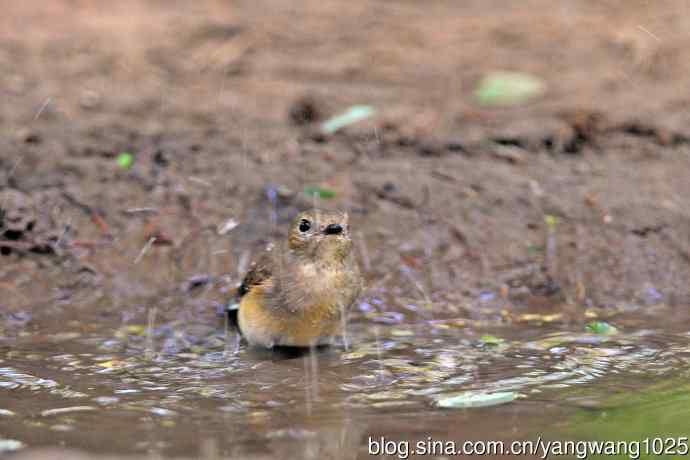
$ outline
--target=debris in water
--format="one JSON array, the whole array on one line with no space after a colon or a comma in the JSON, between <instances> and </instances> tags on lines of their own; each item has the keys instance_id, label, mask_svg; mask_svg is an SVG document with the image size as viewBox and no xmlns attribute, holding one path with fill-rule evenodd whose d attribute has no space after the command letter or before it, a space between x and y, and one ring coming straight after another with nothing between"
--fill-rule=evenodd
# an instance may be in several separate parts
<instances>
[{"instance_id":1,"label":"debris in water","mask_svg":"<svg viewBox=\"0 0 690 460\"><path fill-rule=\"evenodd\" d=\"M517 393L513 392L482 393L474 392L465 392L457 395L436 400L435 405L442 408L462 408L485 407L503 404L511 402L517 398Z\"/></svg>"},{"instance_id":2,"label":"debris in water","mask_svg":"<svg viewBox=\"0 0 690 460\"><path fill-rule=\"evenodd\" d=\"M134 162L134 157L131 153L127 152L121 152L116 158L117 165L124 169L129 169L132 165Z\"/></svg>"},{"instance_id":3,"label":"debris in water","mask_svg":"<svg viewBox=\"0 0 690 460\"><path fill-rule=\"evenodd\" d=\"M94 398L94 401L101 405L110 405L118 403L120 400L120 398L112 396L102 396Z\"/></svg>"},{"instance_id":4,"label":"debris in water","mask_svg":"<svg viewBox=\"0 0 690 460\"><path fill-rule=\"evenodd\" d=\"M614 326L606 322L602 321L598 321L594 322L591 322L586 325L586 330L587 332L599 335L614 335L619 333L618 329Z\"/></svg>"},{"instance_id":5,"label":"debris in water","mask_svg":"<svg viewBox=\"0 0 690 460\"><path fill-rule=\"evenodd\" d=\"M133 324L122 327L115 332L115 337L119 339L126 339L129 335L138 336L143 336L146 332L146 326L142 324Z\"/></svg>"},{"instance_id":6,"label":"debris in water","mask_svg":"<svg viewBox=\"0 0 690 460\"><path fill-rule=\"evenodd\" d=\"M21 449L25 447L25 444L20 441L9 439L0 439L0 453L13 452Z\"/></svg>"},{"instance_id":7,"label":"debris in water","mask_svg":"<svg viewBox=\"0 0 690 460\"><path fill-rule=\"evenodd\" d=\"M65 424L58 424L50 426L50 430L54 431L63 432L73 431L74 430L74 426Z\"/></svg>"},{"instance_id":8,"label":"debris in water","mask_svg":"<svg viewBox=\"0 0 690 460\"><path fill-rule=\"evenodd\" d=\"M97 363L97 366L102 367L107 369L120 368L129 365L126 361L117 359L113 359L115 360L111 360Z\"/></svg>"},{"instance_id":9,"label":"debris in water","mask_svg":"<svg viewBox=\"0 0 690 460\"><path fill-rule=\"evenodd\" d=\"M526 322L540 322L549 323L557 321L563 319L563 313L543 314L531 313L527 313L519 316L517 321Z\"/></svg>"},{"instance_id":10,"label":"debris in water","mask_svg":"<svg viewBox=\"0 0 690 460\"><path fill-rule=\"evenodd\" d=\"M368 118L372 116L376 113L376 109L374 107L366 105L356 105L351 107L345 112L327 120L321 124L321 131L325 134L332 134L347 126Z\"/></svg>"},{"instance_id":11,"label":"debris in water","mask_svg":"<svg viewBox=\"0 0 690 460\"><path fill-rule=\"evenodd\" d=\"M502 106L519 105L541 94L545 91L546 86L542 80L532 75L516 72L493 72L482 79L474 93L475 98L481 105L496 106Z\"/></svg>"},{"instance_id":12,"label":"debris in water","mask_svg":"<svg viewBox=\"0 0 690 460\"><path fill-rule=\"evenodd\" d=\"M395 337L410 337L415 335L414 331L407 329L400 329L396 328L391 330L391 335Z\"/></svg>"},{"instance_id":13,"label":"debris in water","mask_svg":"<svg viewBox=\"0 0 690 460\"><path fill-rule=\"evenodd\" d=\"M505 339L491 335L483 335L480 339L483 344L490 346L496 346L505 343Z\"/></svg>"},{"instance_id":14,"label":"debris in water","mask_svg":"<svg viewBox=\"0 0 690 460\"><path fill-rule=\"evenodd\" d=\"M150 413L159 416L163 417L174 416L178 414L174 411L168 409L156 407L154 407L150 409Z\"/></svg>"},{"instance_id":15,"label":"debris in water","mask_svg":"<svg viewBox=\"0 0 690 460\"><path fill-rule=\"evenodd\" d=\"M45 417L50 416L57 415L61 415L67 413L89 411L93 411L97 408L93 406L70 406L72 407L67 407L51 409L42 411L41 415Z\"/></svg>"},{"instance_id":16,"label":"debris in water","mask_svg":"<svg viewBox=\"0 0 690 460\"><path fill-rule=\"evenodd\" d=\"M118 390L115 390L114 393L117 394L131 394L140 393L140 390L136 389L122 389Z\"/></svg>"}]
</instances>

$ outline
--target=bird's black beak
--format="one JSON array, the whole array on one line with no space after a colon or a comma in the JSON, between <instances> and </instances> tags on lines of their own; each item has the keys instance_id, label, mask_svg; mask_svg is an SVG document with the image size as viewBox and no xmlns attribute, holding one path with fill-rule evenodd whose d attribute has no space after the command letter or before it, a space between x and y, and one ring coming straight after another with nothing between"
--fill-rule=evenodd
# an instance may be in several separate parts
<instances>
[{"instance_id":1,"label":"bird's black beak","mask_svg":"<svg viewBox=\"0 0 690 460\"><path fill-rule=\"evenodd\" d=\"M330 224L324 229L325 234L330 235L337 235L342 233L343 231L343 227L339 224Z\"/></svg>"}]
</instances>

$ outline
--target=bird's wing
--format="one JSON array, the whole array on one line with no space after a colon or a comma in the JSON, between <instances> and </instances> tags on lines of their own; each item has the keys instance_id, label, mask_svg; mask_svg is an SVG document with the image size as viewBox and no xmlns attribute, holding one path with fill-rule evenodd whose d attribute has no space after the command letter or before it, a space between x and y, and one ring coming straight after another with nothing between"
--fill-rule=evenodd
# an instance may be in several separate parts
<instances>
[{"instance_id":1,"label":"bird's wing","mask_svg":"<svg viewBox=\"0 0 690 460\"><path fill-rule=\"evenodd\" d=\"M258 259L252 263L249 270L245 276L238 290L239 297L241 298L255 286L262 284L272 276L271 264L272 260L271 253L270 251L264 251Z\"/></svg>"},{"instance_id":2,"label":"bird's wing","mask_svg":"<svg viewBox=\"0 0 690 460\"><path fill-rule=\"evenodd\" d=\"M250 266L250 267L237 291L237 296L226 308L230 324L239 330L238 313L242 297L250 291L253 287L261 285L271 278L272 274L271 269L271 255L269 251L264 251Z\"/></svg>"}]
</instances>

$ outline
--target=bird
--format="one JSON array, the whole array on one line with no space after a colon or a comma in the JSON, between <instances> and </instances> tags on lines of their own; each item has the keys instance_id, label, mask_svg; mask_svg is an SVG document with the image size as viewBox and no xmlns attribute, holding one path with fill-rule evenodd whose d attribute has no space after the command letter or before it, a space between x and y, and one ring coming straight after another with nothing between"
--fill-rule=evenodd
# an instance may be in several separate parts
<instances>
[{"instance_id":1,"label":"bird","mask_svg":"<svg viewBox=\"0 0 690 460\"><path fill-rule=\"evenodd\" d=\"M343 325L346 312L355 302L362 291L363 283L359 268L354 256L348 214L343 212L313 209L299 213L289 227L285 240L269 246L265 250L250 267L238 289L239 298L237 316L237 325L241 334L250 346L267 348L282 347L311 347L331 344Z\"/></svg>"}]
</instances>

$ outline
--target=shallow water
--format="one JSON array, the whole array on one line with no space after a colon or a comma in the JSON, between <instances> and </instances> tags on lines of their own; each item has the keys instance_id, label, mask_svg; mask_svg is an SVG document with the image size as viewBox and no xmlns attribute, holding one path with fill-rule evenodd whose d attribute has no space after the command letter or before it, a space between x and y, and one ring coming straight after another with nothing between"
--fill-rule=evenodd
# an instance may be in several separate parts
<instances>
[{"instance_id":1,"label":"shallow water","mask_svg":"<svg viewBox=\"0 0 690 460\"><path fill-rule=\"evenodd\" d=\"M608 319L621 329L618 335L604 336L586 333L582 322L559 322L559 317L524 316L529 321L473 320L435 315L434 319L386 312L363 301L345 339L333 347L302 354L251 350L241 345L212 308L199 304L184 309L159 307L182 300L171 297L149 301L136 308L122 310L100 297L84 294L75 304L32 315L14 314L5 324L0 352L0 430L3 438L21 441L28 447L58 446L102 453L251 458L367 458L368 438L396 440L494 440L533 439L540 435L556 439L593 439L608 432L603 428L588 432L587 426L606 426L612 436L624 436L627 431L615 431L615 424L625 425L658 405L663 415L649 428L663 434L681 426L690 404L681 405L667 393L687 376L690 359L690 323L683 309L657 306L646 313L620 313ZM494 408L440 409L435 401L463 391L516 392L517 400ZM612 412L619 414L610 424L600 418ZM660 382L666 382L662 396L654 397ZM655 434L644 430L638 436Z\"/></svg>"}]
</instances>

